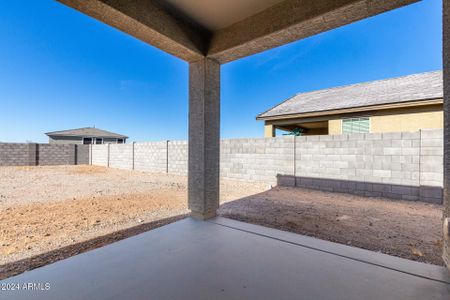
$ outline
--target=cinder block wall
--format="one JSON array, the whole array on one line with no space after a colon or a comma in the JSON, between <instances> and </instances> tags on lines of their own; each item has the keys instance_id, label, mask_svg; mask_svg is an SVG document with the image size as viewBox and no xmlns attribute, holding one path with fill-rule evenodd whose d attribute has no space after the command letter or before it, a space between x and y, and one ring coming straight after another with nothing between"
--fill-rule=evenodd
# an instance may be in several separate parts
<instances>
[{"instance_id":1,"label":"cinder block wall","mask_svg":"<svg viewBox=\"0 0 450 300\"><path fill-rule=\"evenodd\" d=\"M107 166L109 165L109 145L105 144L101 144L103 145L91 145L91 156L92 154L91 161L92 165Z\"/></svg>"},{"instance_id":2,"label":"cinder block wall","mask_svg":"<svg viewBox=\"0 0 450 300\"><path fill-rule=\"evenodd\" d=\"M133 144L109 144L109 153L110 151L109 160L109 167L123 169L132 169L133 167Z\"/></svg>"},{"instance_id":3,"label":"cinder block wall","mask_svg":"<svg viewBox=\"0 0 450 300\"><path fill-rule=\"evenodd\" d=\"M359 134L347 134L331 136L315 136L297 137L289 136L273 138L233 139L221 141L221 177L239 180L263 182L285 186L297 186L329 191L352 193L367 196L378 196L415 201L419 200L436 203L442 203L443 165L443 130L423 130L419 132ZM107 166L121 168L158 172L181 175L187 175L188 141L162 141L164 142L134 143L134 151L130 151L130 145L111 145L109 153L105 145L92 145L92 164Z\"/></svg>"},{"instance_id":4,"label":"cinder block wall","mask_svg":"<svg viewBox=\"0 0 450 300\"><path fill-rule=\"evenodd\" d=\"M265 182L275 184L277 181L277 174L290 175L294 175L294 137L278 137L276 138L234 139L229 139L221 141L221 157L220 164L222 177L240 180Z\"/></svg>"},{"instance_id":5,"label":"cinder block wall","mask_svg":"<svg viewBox=\"0 0 450 300\"><path fill-rule=\"evenodd\" d=\"M167 145L168 145L168 173L172 174L181 175L188 175L188 145L187 141L169 141Z\"/></svg>"},{"instance_id":6,"label":"cinder block wall","mask_svg":"<svg viewBox=\"0 0 450 300\"><path fill-rule=\"evenodd\" d=\"M294 185L298 186L330 191L347 192L368 196L379 196L398 199L411 200L419 200L438 203L442 203L442 185L443 181L442 158L442 150L443 134L442 130L423 130L419 132L401 133L347 134L332 136L322 136L298 137L296 143L296 181Z\"/></svg>"},{"instance_id":7,"label":"cinder block wall","mask_svg":"<svg viewBox=\"0 0 450 300\"><path fill-rule=\"evenodd\" d=\"M134 169L139 171L162 172L167 172L167 141L162 141L160 142L134 143Z\"/></svg>"},{"instance_id":8,"label":"cinder block wall","mask_svg":"<svg viewBox=\"0 0 450 300\"><path fill-rule=\"evenodd\" d=\"M90 146L88 145L76 145L76 164L79 165L86 164L90 164L90 158L89 160L90 152Z\"/></svg>"},{"instance_id":9,"label":"cinder block wall","mask_svg":"<svg viewBox=\"0 0 450 300\"><path fill-rule=\"evenodd\" d=\"M73 165L76 163L75 160L76 158L75 145L61 144L37 144L38 152L38 158L37 165Z\"/></svg>"},{"instance_id":10,"label":"cinder block wall","mask_svg":"<svg viewBox=\"0 0 450 300\"><path fill-rule=\"evenodd\" d=\"M0 166L22 166L35 165L35 158L29 156L29 148L30 148L29 144L19 143L0 143Z\"/></svg>"},{"instance_id":11,"label":"cinder block wall","mask_svg":"<svg viewBox=\"0 0 450 300\"><path fill-rule=\"evenodd\" d=\"M25 166L48 165L64 165L85 164L89 163L89 146L85 145L42 144L28 143L0 143L0 166Z\"/></svg>"}]
</instances>

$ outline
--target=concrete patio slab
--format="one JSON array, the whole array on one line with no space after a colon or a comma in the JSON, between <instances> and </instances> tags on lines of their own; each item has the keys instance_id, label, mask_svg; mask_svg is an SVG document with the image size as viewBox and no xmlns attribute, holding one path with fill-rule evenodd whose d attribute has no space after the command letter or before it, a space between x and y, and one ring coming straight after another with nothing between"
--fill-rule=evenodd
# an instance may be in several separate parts
<instances>
[{"instance_id":1,"label":"concrete patio slab","mask_svg":"<svg viewBox=\"0 0 450 300\"><path fill-rule=\"evenodd\" d=\"M2 286L12 283L33 283L50 284L50 290L39 290L0 291L0 298L7 299L206 299L450 299L450 278L443 267L428 265L271 229L221 218L217 218L210 221L199 221L189 218L154 230L23 274L0 282Z\"/></svg>"}]
</instances>

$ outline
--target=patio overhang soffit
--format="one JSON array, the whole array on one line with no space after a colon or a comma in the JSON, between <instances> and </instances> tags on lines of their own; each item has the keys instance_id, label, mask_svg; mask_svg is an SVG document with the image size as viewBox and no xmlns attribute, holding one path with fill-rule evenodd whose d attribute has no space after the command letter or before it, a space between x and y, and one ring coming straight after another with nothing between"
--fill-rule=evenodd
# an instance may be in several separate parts
<instances>
[{"instance_id":1,"label":"patio overhang soffit","mask_svg":"<svg viewBox=\"0 0 450 300\"><path fill-rule=\"evenodd\" d=\"M276 47L403 6L413 3L419 0L227 0L78 0L58 0L58 1L129 34L149 44L188 62L194 62L208 57L222 64Z\"/></svg>"}]
</instances>

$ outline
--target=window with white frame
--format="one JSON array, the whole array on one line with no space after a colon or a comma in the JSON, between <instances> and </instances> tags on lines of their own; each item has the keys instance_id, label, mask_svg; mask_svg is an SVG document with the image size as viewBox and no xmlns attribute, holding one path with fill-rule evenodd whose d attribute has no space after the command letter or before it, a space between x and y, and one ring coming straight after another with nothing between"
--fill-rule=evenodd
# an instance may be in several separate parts
<instances>
[{"instance_id":1,"label":"window with white frame","mask_svg":"<svg viewBox=\"0 0 450 300\"><path fill-rule=\"evenodd\" d=\"M342 120L342 133L369 133L370 131L370 118L368 117L355 117L351 118L346 118Z\"/></svg>"}]
</instances>

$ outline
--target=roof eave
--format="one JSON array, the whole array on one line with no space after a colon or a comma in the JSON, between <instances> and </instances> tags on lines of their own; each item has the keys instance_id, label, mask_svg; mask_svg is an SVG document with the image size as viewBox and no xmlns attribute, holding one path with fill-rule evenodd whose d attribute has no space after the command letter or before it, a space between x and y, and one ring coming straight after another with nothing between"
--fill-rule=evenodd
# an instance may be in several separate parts
<instances>
[{"instance_id":1,"label":"roof eave","mask_svg":"<svg viewBox=\"0 0 450 300\"><path fill-rule=\"evenodd\" d=\"M50 137L52 136L59 137L63 136L70 137L81 137L79 138L88 137L95 137L104 138L121 139L127 139L130 137L126 136L111 136L93 135L79 135L63 134L59 134L45 133L46 135Z\"/></svg>"},{"instance_id":2,"label":"roof eave","mask_svg":"<svg viewBox=\"0 0 450 300\"><path fill-rule=\"evenodd\" d=\"M268 120L285 119L307 117L332 115L344 113L371 111L383 109L400 108L404 107L419 106L423 106L443 103L443 97L436 98L424 99L419 100L405 101L393 103L380 104L368 106L360 106L329 110L319 111L315 111L300 113L294 113L284 114L269 116L262 116L261 114L256 117L256 120Z\"/></svg>"}]
</instances>

